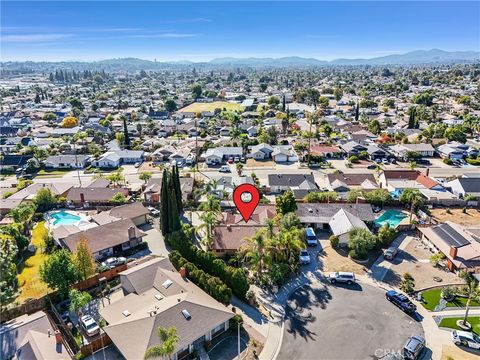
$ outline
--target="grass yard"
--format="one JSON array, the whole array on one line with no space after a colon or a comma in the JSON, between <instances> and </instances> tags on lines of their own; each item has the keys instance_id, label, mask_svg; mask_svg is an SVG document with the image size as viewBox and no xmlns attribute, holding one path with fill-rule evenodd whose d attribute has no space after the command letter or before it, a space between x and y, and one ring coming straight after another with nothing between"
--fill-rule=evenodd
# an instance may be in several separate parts
<instances>
[{"instance_id":1,"label":"grass yard","mask_svg":"<svg viewBox=\"0 0 480 360\"><path fill-rule=\"evenodd\" d=\"M424 301L422 304L427 310L432 311L439 303L441 295L441 288L432 289L421 293L422 294ZM452 301L447 303L446 306L449 307L465 307L466 305L467 299L463 297L457 297ZM475 307L480 306L480 303L476 302L477 301L472 301L470 305Z\"/></svg>"},{"instance_id":2,"label":"grass yard","mask_svg":"<svg viewBox=\"0 0 480 360\"><path fill-rule=\"evenodd\" d=\"M35 246L35 253L24 261L23 266L18 270L20 271L18 278L20 289L20 294L17 301L21 303L29 298L39 298L48 293L48 286L42 282L39 276L39 269L48 256L49 255L43 252L43 240L48 232L43 221L36 225L32 231L31 243Z\"/></svg>"},{"instance_id":3,"label":"grass yard","mask_svg":"<svg viewBox=\"0 0 480 360\"><path fill-rule=\"evenodd\" d=\"M37 176L48 175L64 175L64 174L69 172L73 170L69 169L50 169L52 170L46 169L42 169L38 171Z\"/></svg>"},{"instance_id":4,"label":"grass yard","mask_svg":"<svg viewBox=\"0 0 480 360\"><path fill-rule=\"evenodd\" d=\"M447 318L443 318L440 322L438 326L441 327L449 328L454 329L461 330L456 324L457 321L463 319L463 317L451 317ZM468 322L472 325L472 329L476 334L480 334L480 317L476 316L476 317L471 316L473 317L468 317Z\"/></svg>"},{"instance_id":5,"label":"grass yard","mask_svg":"<svg viewBox=\"0 0 480 360\"><path fill-rule=\"evenodd\" d=\"M196 102L189 105L179 110L178 112L194 112L213 111L217 108L223 110L224 108L230 111L243 111L244 108L238 103L232 103L224 101L215 101L210 103L200 103Z\"/></svg>"}]
</instances>

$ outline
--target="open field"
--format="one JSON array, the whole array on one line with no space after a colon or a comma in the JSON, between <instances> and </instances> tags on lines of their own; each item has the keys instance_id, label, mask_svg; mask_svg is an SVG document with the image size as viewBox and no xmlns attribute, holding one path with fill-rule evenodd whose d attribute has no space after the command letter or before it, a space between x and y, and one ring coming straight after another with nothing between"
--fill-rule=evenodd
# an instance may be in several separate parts
<instances>
[{"instance_id":1,"label":"open field","mask_svg":"<svg viewBox=\"0 0 480 360\"><path fill-rule=\"evenodd\" d=\"M243 107L237 103L233 103L222 101L216 101L209 103L194 103L187 106L179 110L178 112L196 112L209 111L213 111L217 108L223 110L224 108L231 111L243 111Z\"/></svg>"},{"instance_id":2,"label":"open field","mask_svg":"<svg viewBox=\"0 0 480 360\"><path fill-rule=\"evenodd\" d=\"M44 237L48 233L43 222L39 222L32 231L32 237L31 242L35 247L35 254L34 254L26 259L18 276L18 280L20 289L20 294L17 300L20 304L28 298L40 298L48 292L48 287L40 280L39 273L39 268L47 258L49 255L43 252L43 247Z\"/></svg>"},{"instance_id":3,"label":"open field","mask_svg":"<svg viewBox=\"0 0 480 360\"><path fill-rule=\"evenodd\" d=\"M464 226L478 226L480 223L480 212L476 209L468 208L464 214L462 209L431 209L431 214L438 222L442 223L446 221L451 221L460 224Z\"/></svg>"}]
</instances>

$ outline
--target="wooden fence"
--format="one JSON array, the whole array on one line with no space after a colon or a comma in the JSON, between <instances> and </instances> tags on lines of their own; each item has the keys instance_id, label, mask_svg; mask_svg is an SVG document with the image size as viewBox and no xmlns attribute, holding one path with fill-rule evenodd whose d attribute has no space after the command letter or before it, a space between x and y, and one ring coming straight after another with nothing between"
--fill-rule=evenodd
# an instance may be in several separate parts
<instances>
[{"instance_id":1,"label":"wooden fence","mask_svg":"<svg viewBox=\"0 0 480 360\"><path fill-rule=\"evenodd\" d=\"M113 342L112 341L105 332L102 332L96 339L85 345L83 345L80 349L82 355L87 356L88 356L97 351L111 344Z\"/></svg>"},{"instance_id":2,"label":"wooden fence","mask_svg":"<svg viewBox=\"0 0 480 360\"><path fill-rule=\"evenodd\" d=\"M32 299L13 307L6 307L1 309L0 315L0 319L1 323L8 321L24 314L32 314L40 310L42 310L49 306L49 302L48 295L46 295L38 299Z\"/></svg>"},{"instance_id":3,"label":"wooden fence","mask_svg":"<svg viewBox=\"0 0 480 360\"><path fill-rule=\"evenodd\" d=\"M127 264L123 264L113 268L101 273L95 275L87 279L73 285L71 286L81 291L92 288L100 284L100 279L104 278L108 281L119 276L118 273L119 273L127 269Z\"/></svg>"}]
</instances>

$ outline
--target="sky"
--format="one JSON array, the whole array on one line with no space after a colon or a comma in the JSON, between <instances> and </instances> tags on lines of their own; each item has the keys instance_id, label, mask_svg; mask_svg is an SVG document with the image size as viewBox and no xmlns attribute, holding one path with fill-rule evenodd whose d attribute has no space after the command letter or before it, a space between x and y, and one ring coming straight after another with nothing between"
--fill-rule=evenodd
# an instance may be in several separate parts
<instances>
[{"instance_id":1,"label":"sky","mask_svg":"<svg viewBox=\"0 0 480 360\"><path fill-rule=\"evenodd\" d=\"M221 57L271 57L298 56L329 60L340 58L369 58L417 50L440 49L450 51L480 50L480 1L469 2L357 1L262 2L258 1L175 2L153 1L144 2L112 1L36 1L30 2L1 0L1 12L0 57L2 61L34 61L95 60L130 57L161 61L176 61L180 60L203 61Z\"/></svg>"}]
</instances>

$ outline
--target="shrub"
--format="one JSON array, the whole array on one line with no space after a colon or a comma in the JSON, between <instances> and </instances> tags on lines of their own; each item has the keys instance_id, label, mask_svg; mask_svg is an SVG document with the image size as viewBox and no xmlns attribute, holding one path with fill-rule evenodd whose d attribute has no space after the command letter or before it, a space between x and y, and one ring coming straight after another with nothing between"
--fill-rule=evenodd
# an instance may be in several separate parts
<instances>
[{"instance_id":1,"label":"shrub","mask_svg":"<svg viewBox=\"0 0 480 360\"><path fill-rule=\"evenodd\" d=\"M337 236L333 235L332 234L329 238L330 243L332 247L333 248L337 248L339 244L339 238Z\"/></svg>"},{"instance_id":2,"label":"shrub","mask_svg":"<svg viewBox=\"0 0 480 360\"><path fill-rule=\"evenodd\" d=\"M240 314L236 314L237 315L233 315L235 316L231 318L229 322L230 328L235 329L238 327L238 324L243 323L243 319L241 315Z\"/></svg>"},{"instance_id":3,"label":"shrub","mask_svg":"<svg viewBox=\"0 0 480 360\"><path fill-rule=\"evenodd\" d=\"M446 158L442 160L444 161L443 162L448 165L452 165L453 164L453 160L449 159L450 158Z\"/></svg>"},{"instance_id":4,"label":"shrub","mask_svg":"<svg viewBox=\"0 0 480 360\"><path fill-rule=\"evenodd\" d=\"M413 277L407 272L406 271L403 275L403 278L400 287L401 290L408 294L410 294L414 292L415 282Z\"/></svg>"},{"instance_id":5,"label":"shrub","mask_svg":"<svg viewBox=\"0 0 480 360\"><path fill-rule=\"evenodd\" d=\"M357 163L359 162L359 158L357 156L353 155L349 157L348 160L351 163Z\"/></svg>"},{"instance_id":6,"label":"shrub","mask_svg":"<svg viewBox=\"0 0 480 360\"><path fill-rule=\"evenodd\" d=\"M450 287L451 286L447 286L443 288L442 287L441 296L442 298L446 300L452 300L454 299L456 294L454 288Z\"/></svg>"},{"instance_id":7,"label":"shrub","mask_svg":"<svg viewBox=\"0 0 480 360\"><path fill-rule=\"evenodd\" d=\"M397 230L396 232L395 228L389 226L389 224L385 224L379 229L377 238L379 247L386 247L390 245L396 236L397 234Z\"/></svg>"},{"instance_id":8,"label":"shrub","mask_svg":"<svg viewBox=\"0 0 480 360\"><path fill-rule=\"evenodd\" d=\"M434 266L437 266L444 258L445 260L445 256L444 254L439 252L440 253L438 253L431 255L430 259L430 263Z\"/></svg>"}]
</instances>

